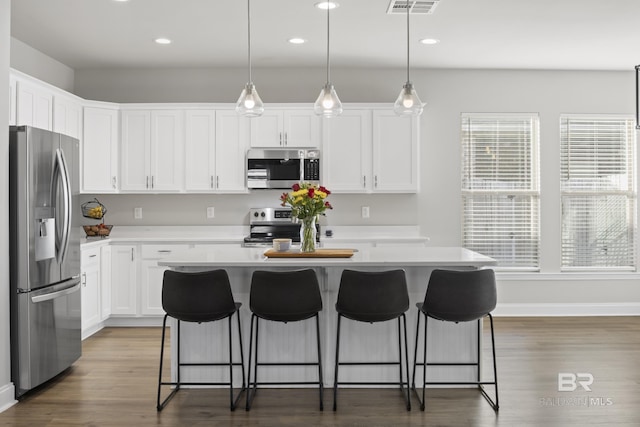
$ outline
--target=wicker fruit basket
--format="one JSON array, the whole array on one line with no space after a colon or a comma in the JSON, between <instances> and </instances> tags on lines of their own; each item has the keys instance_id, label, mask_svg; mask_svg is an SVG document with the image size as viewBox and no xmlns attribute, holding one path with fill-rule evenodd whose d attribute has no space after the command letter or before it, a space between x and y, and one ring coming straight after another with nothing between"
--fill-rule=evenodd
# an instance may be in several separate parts
<instances>
[{"instance_id":1,"label":"wicker fruit basket","mask_svg":"<svg viewBox=\"0 0 640 427\"><path fill-rule=\"evenodd\" d=\"M87 237L93 237L97 236L104 237L108 237L114 225L97 224L99 225L84 225L83 228L85 232Z\"/></svg>"}]
</instances>

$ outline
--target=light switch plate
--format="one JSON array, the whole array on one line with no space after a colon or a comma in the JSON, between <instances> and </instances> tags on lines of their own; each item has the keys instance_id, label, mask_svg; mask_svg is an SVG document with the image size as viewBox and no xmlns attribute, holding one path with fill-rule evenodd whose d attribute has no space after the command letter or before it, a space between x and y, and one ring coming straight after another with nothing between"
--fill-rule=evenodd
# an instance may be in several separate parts
<instances>
[{"instance_id":1,"label":"light switch plate","mask_svg":"<svg viewBox=\"0 0 640 427\"><path fill-rule=\"evenodd\" d=\"M215 212L214 207L207 207L206 212L207 218L210 219L214 218L215 216Z\"/></svg>"},{"instance_id":2,"label":"light switch plate","mask_svg":"<svg viewBox=\"0 0 640 427\"><path fill-rule=\"evenodd\" d=\"M361 214L362 218L369 218L370 216L370 211L369 206L362 206L361 210Z\"/></svg>"},{"instance_id":3,"label":"light switch plate","mask_svg":"<svg viewBox=\"0 0 640 427\"><path fill-rule=\"evenodd\" d=\"M142 208L138 207L139 208L134 208L134 219L142 219Z\"/></svg>"}]
</instances>

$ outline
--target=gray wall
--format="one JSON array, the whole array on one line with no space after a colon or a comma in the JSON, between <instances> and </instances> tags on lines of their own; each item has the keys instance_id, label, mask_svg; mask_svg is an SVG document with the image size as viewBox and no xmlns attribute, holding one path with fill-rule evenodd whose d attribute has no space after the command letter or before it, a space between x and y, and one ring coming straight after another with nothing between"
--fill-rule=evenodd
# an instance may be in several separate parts
<instances>
[{"instance_id":1,"label":"gray wall","mask_svg":"<svg viewBox=\"0 0 640 427\"><path fill-rule=\"evenodd\" d=\"M8 198L8 132L0 132L0 206L3 206L0 210L0 412L14 402L14 388L11 382L10 367L9 306L9 239ZM8 87L9 77L10 0L0 0L0 81L6 82L0 86L0 129L8 129L9 105L9 91Z\"/></svg>"},{"instance_id":2,"label":"gray wall","mask_svg":"<svg viewBox=\"0 0 640 427\"><path fill-rule=\"evenodd\" d=\"M531 275L502 275L499 284L499 306L505 314L573 314L640 313L640 289L637 285L638 275L587 274L568 276L560 271L559 114L567 113L634 114L634 72L499 70L436 70L412 70L412 79L422 99L427 105L421 119L421 192L417 195L332 195L335 208L323 221L330 225L408 224L420 226L423 235L429 236L433 246L458 246L461 238L460 146L459 129L461 112L538 112L541 120L541 227L542 233L541 272ZM76 70L76 93L85 98L117 102L235 102L244 83L245 73L243 69L132 69L128 70ZM250 195L209 196L187 195L161 196L99 196L109 209L109 222L116 224L247 224L246 211L251 206L277 204L277 192L254 193ZM404 81L404 71L397 69L334 69L331 74L342 102L393 102ZM323 82L322 70L262 68L254 70L254 80L264 102L313 102ZM133 209L136 205L144 208L144 220L133 220ZM371 206L371 219L360 219L360 207L364 205ZM216 218L210 221L205 218L205 206L216 207Z\"/></svg>"},{"instance_id":3,"label":"gray wall","mask_svg":"<svg viewBox=\"0 0 640 427\"><path fill-rule=\"evenodd\" d=\"M58 61L48 56L17 39L11 38L10 45L11 49L10 56L11 67L19 70L33 77L37 78L64 90L73 93L74 87L74 70Z\"/></svg>"}]
</instances>

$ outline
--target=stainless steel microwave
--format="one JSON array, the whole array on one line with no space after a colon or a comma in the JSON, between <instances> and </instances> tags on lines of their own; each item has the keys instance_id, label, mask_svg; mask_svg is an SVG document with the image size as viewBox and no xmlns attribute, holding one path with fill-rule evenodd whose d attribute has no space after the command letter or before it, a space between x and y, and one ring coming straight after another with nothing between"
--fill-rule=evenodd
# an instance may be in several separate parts
<instances>
[{"instance_id":1,"label":"stainless steel microwave","mask_svg":"<svg viewBox=\"0 0 640 427\"><path fill-rule=\"evenodd\" d=\"M250 149L247 154L247 185L249 189L290 189L295 183L308 182L318 185L320 181L320 150L288 149Z\"/></svg>"}]
</instances>

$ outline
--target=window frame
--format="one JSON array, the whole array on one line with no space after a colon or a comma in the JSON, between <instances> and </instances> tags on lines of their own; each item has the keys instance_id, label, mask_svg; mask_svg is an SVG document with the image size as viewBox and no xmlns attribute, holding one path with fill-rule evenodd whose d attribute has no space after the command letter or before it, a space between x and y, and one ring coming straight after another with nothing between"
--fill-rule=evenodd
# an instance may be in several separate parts
<instances>
[{"instance_id":1,"label":"window frame","mask_svg":"<svg viewBox=\"0 0 640 427\"><path fill-rule=\"evenodd\" d=\"M605 114L561 114L559 120L560 179L559 183L560 191L560 272L582 272L597 271L606 272L627 271L634 272L638 271L638 235L637 224L638 206L637 183L638 164L637 149L637 133L634 116L628 115ZM570 163L570 159L565 155L567 140L566 134L568 127L564 122L572 120L597 121L618 120L627 122L625 126L629 134L626 144L624 163L629 170L630 175L626 181L628 185L628 189L566 189L563 184L566 176L565 167L565 160ZM565 252L579 247L574 244L570 247L565 246L565 219L567 207L565 201L592 198L592 203L598 203L598 197L606 197L623 196L627 198L626 210L628 225L626 232L631 241L626 258L630 261L629 265L588 265L578 266L565 264Z\"/></svg>"},{"instance_id":2,"label":"window frame","mask_svg":"<svg viewBox=\"0 0 640 427\"><path fill-rule=\"evenodd\" d=\"M508 271L540 272L541 228L540 192L540 113L462 113L460 117L461 165L461 241L463 246L475 251L480 252L499 260L495 270ZM483 189L473 188L475 184L469 185L473 173L474 165L471 159L473 148L478 146L478 142L474 143L473 138L469 138L469 128L474 120L481 121L502 121L506 124L519 120L531 121L530 128L530 138L523 146L526 150L526 155L522 157L523 161L528 161L530 170L526 172L528 179L527 188L490 189ZM509 260L502 260L494 255L502 248L497 246L487 253L472 243L474 234L481 234L470 223L474 220L468 217L468 208L470 202L484 198L496 207L499 202L499 198L518 198L529 201L529 206L535 209L530 214L531 221L515 222L515 228L524 224L523 235L529 234L531 238L528 243L522 244L520 251L532 253L529 259L522 259L527 262L520 265L513 265L522 262L517 255ZM501 240L501 247L505 245L506 240ZM492 196L498 198L491 201ZM483 214L478 211L478 217ZM506 177L510 176L507 170ZM507 221L512 218L506 217ZM507 228L501 231L506 232Z\"/></svg>"}]
</instances>

